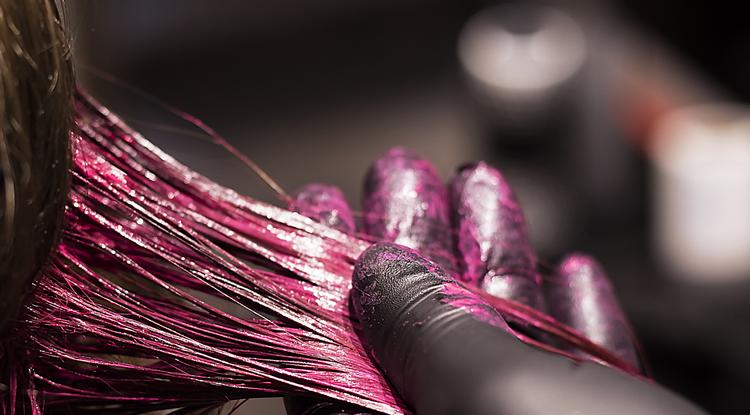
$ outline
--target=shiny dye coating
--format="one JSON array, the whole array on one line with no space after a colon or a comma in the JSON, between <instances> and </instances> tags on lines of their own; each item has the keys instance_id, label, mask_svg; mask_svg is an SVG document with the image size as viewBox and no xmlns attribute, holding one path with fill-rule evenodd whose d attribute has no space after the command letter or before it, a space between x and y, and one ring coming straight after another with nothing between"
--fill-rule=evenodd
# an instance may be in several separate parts
<instances>
[{"instance_id":1,"label":"shiny dye coating","mask_svg":"<svg viewBox=\"0 0 750 415\"><path fill-rule=\"evenodd\" d=\"M637 368L641 367L634 341L634 336L606 274L598 262L589 256L581 254L570 254L560 264L555 275L551 276L546 282L547 305L550 312L557 320L577 330L593 342L609 350L624 361Z\"/></svg>"},{"instance_id":2,"label":"shiny dye coating","mask_svg":"<svg viewBox=\"0 0 750 415\"><path fill-rule=\"evenodd\" d=\"M360 317L371 317L365 310L371 307L379 307L395 314L403 313L408 314L412 311L407 304L398 303L384 304L387 300L384 292L397 291L407 293L404 298L415 300L428 296L433 296L442 304L448 306L448 310L459 309L469 314L474 318L504 330L508 330L507 324L497 311L476 294L468 290L451 277L436 263L424 257L417 251L390 243L379 243L373 245L361 254L353 272L353 288L357 293L352 295L357 313ZM415 325L420 326L423 322L417 321Z\"/></svg>"},{"instance_id":3,"label":"shiny dye coating","mask_svg":"<svg viewBox=\"0 0 750 415\"><path fill-rule=\"evenodd\" d=\"M356 263L352 279L352 301L353 307L361 322L363 333L379 364L389 379L402 394L414 388L416 369L410 356L430 354L444 334L467 320L481 321L494 329L508 330L505 320L488 304L477 295L467 290L445 273L441 267L414 250L390 243L378 243L365 250ZM414 402L414 397L407 395L403 397L409 402ZM444 362L446 366L453 364L453 360ZM461 354L470 351L461 349Z\"/></svg>"},{"instance_id":4,"label":"shiny dye coating","mask_svg":"<svg viewBox=\"0 0 750 415\"><path fill-rule=\"evenodd\" d=\"M447 192L433 166L426 160L403 148L392 148L375 162L368 172L365 181L363 205L364 217L364 229L367 234L381 240L398 244L414 249L436 261L448 271L453 273L456 269L455 260L451 247Z\"/></svg>"},{"instance_id":5,"label":"shiny dye coating","mask_svg":"<svg viewBox=\"0 0 750 415\"><path fill-rule=\"evenodd\" d=\"M293 199L289 207L290 210L300 213L318 222L346 233L352 234L356 231L354 218L351 210L342 192L335 186L317 183L312 183L304 186L293 195Z\"/></svg>"},{"instance_id":6,"label":"shiny dye coating","mask_svg":"<svg viewBox=\"0 0 750 415\"><path fill-rule=\"evenodd\" d=\"M499 297L520 302L539 310L544 310L544 304L540 277L536 268L536 259L528 239L525 221L520 205L509 186L499 171L482 162L462 167L450 184L451 212L455 230L454 238L462 279L466 282L475 285L479 285L488 292Z\"/></svg>"}]
</instances>

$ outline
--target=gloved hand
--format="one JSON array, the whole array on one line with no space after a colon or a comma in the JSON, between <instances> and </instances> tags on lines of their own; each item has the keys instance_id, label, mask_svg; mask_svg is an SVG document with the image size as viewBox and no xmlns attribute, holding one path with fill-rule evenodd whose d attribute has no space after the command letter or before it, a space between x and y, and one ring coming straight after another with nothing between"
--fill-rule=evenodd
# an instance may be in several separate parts
<instances>
[{"instance_id":1,"label":"gloved hand","mask_svg":"<svg viewBox=\"0 0 750 415\"><path fill-rule=\"evenodd\" d=\"M582 362L536 348L520 341L499 314L464 285L475 285L494 295L547 312L634 367L641 366L629 327L603 270L592 258L575 253L562 261L556 273L542 280L536 268L536 260L528 241L523 215L513 193L499 172L482 163L462 167L446 189L428 162L403 149L393 149L376 161L366 177L363 207L363 232L387 243L375 244L360 256L353 277L352 302L362 324L363 336L381 368L403 398L419 414L466 414L470 415L535 414L702 414L701 410L658 385L588 360L581 352ZM355 232L352 213L338 188L311 184L298 193L291 208L345 232ZM289 414L358 414L367 412L347 405L289 397L287 404ZM541 341L551 341L532 332Z\"/></svg>"}]
</instances>

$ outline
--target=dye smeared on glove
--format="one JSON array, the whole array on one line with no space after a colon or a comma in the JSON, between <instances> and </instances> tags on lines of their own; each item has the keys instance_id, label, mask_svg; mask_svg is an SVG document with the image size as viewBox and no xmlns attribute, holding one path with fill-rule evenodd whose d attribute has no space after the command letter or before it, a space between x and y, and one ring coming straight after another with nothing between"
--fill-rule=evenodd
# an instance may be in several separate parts
<instances>
[{"instance_id":1,"label":"dye smeared on glove","mask_svg":"<svg viewBox=\"0 0 750 415\"><path fill-rule=\"evenodd\" d=\"M290 210L300 213L313 219L318 222L346 233L352 234L356 231L355 224L352 212L343 194L337 187L329 185L317 183L312 183L303 187L293 195L293 199L289 207Z\"/></svg>"},{"instance_id":2,"label":"dye smeared on glove","mask_svg":"<svg viewBox=\"0 0 750 415\"><path fill-rule=\"evenodd\" d=\"M376 244L364 252L357 261L353 277L352 302L362 324L363 337L381 368L406 402L419 414L442 415L458 414L475 415L525 414L532 415L604 414L619 415L643 414L664 415L696 415L705 413L693 405L659 386L593 362L575 362L561 355L543 351L523 343L496 323L501 317L488 305L448 277L440 267L411 250L392 244ZM459 291L463 300L458 304L453 301ZM467 299L473 299L471 307L465 307Z\"/></svg>"},{"instance_id":3,"label":"dye smeared on glove","mask_svg":"<svg viewBox=\"0 0 750 415\"><path fill-rule=\"evenodd\" d=\"M621 359L635 367L641 367L632 332L611 285L604 271L598 262L589 256L581 254L572 254L564 258L557 269L556 273L548 277L545 286L549 311L559 321L577 330L595 343L611 351Z\"/></svg>"},{"instance_id":4,"label":"dye smeared on glove","mask_svg":"<svg viewBox=\"0 0 750 415\"><path fill-rule=\"evenodd\" d=\"M537 271L536 257L529 243L524 215L518 202L510 187L499 171L481 162L461 168L451 183L450 190L453 223L456 230L455 243L462 279L467 283L479 285L486 291L496 296L520 302L539 310L545 310L540 276Z\"/></svg>"},{"instance_id":5,"label":"dye smeared on glove","mask_svg":"<svg viewBox=\"0 0 750 415\"><path fill-rule=\"evenodd\" d=\"M456 270L455 259L452 251L447 196L447 191L432 165L426 160L403 148L393 148L376 161L366 175L363 205L364 215L364 231L379 240L391 242L415 249L434 260L451 272Z\"/></svg>"}]
</instances>

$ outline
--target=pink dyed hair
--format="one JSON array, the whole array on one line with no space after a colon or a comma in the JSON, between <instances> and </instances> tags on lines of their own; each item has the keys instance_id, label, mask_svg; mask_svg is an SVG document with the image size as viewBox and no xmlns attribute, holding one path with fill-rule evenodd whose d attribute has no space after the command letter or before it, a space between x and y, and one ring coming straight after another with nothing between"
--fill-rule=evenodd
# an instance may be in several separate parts
<instances>
[{"instance_id":1,"label":"pink dyed hair","mask_svg":"<svg viewBox=\"0 0 750 415\"><path fill-rule=\"evenodd\" d=\"M369 242L318 224L306 217L244 196L217 184L175 161L85 94L79 93L75 99L76 129L72 135L73 151L72 181L61 242L51 262L36 281L34 295L25 308L4 358L6 390L0 403L3 413L42 413L44 409L82 412L136 412L162 408L205 407L236 399L289 394L301 394L332 398L388 414L408 413L358 339L356 320L350 316L348 299L353 263ZM638 371L552 318L523 305L493 297L476 290L510 321L535 327L587 352L593 359L636 375ZM563 352L519 335L523 340L557 353Z\"/></svg>"}]
</instances>

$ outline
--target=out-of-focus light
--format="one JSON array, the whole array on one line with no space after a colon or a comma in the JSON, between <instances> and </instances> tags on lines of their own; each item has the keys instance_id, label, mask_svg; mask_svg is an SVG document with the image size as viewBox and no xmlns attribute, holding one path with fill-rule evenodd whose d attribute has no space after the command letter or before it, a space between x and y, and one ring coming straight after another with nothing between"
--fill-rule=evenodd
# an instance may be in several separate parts
<instances>
[{"instance_id":1,"label":"out-of-focus light","mask_svg":"<svg viewBox=\"0 0 750 415\"><path fill-rule=\"evenodd\" d=\"M562 11L549 7L520 4L508 4L489 8L472 17L465 26L460 36L458 48L459 59L465 71L483 96L498 103L510 105L542 100L575 75L583 64L586 54L586 44L583 32L577 22Z\"/></svg>"},{"instance_id":2,"label":"out-of-focus light","mask_svg":"<svg viewBox=\"0 0 750 415\"><path fill-rule=\"evenodd\" d=\"M750 107L731 104L706 104L673 110L660 121L655 131L653 152L655 168L654 181L654 226L656 247L665 266L676 276L699 281L727 281L750 277Z\"/></svg>"}]
</instances>

